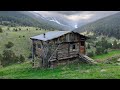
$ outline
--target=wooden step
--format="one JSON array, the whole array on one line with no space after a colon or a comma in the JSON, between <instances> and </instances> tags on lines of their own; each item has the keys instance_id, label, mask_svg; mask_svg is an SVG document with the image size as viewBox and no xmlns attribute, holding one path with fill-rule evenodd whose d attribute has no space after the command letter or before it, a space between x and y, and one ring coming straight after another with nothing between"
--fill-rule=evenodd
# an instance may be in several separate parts
<instances>
[{"instance_id":1,"label":"wooden step","mask_svg":"<svg viewBox=\"0 0 120 90\"><path fill-rule=\"evenodd\" d=\"M82 60L83 62L90 63L94 63L92 64L96 63L93 59L85 55L81 55L79 56L80 60Z\"/></svg>"}]
</instances>

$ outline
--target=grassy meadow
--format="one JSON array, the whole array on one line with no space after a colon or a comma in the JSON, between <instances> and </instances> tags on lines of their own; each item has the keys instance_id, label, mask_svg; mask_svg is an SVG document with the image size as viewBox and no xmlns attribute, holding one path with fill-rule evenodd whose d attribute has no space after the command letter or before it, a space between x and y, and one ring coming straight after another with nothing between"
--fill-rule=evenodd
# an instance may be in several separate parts
<instances>
[{"instance_id":1,"label":"grassy meadow","mask_svg":"<svg viewBox=\"0 0 120 90\"><path fill-rule=\"evenodd\" d=\"M5 44L7 44L9 40L10 41L14 43L14 47L13 45L12 49L17 55L21 54L25 56L25 57L29 57L28 56L31 51L30 52L31 48L31 42L30 37L35 36L33 35L38 35L42 33L47 32L47 30L42 29L41 31L39 28L31 27L10 27L8 31L8 27L4 26L2 26L3 32L4 33L0 33L0 53L2 53L2 52L5 48ZM17 28L17 31L14 31L14 28ZM21 30L18 29L20 28Z\"/></svg>"},{"instance_id":2,"label":"grassy meadow","mask_svg":"<svg viewBox=\"0 0 120 90\"><path fill-rule=\"evenodd\" d=\"M119 62L111 64L103 64L99 63L94 65L85 64L73 63L75 64L62 65L57 67L53 69L38 69L32 68L32 66L30 62L27 57L29 56L31 48L31 42L30 37L35 35L39 35L40 34L49 31L47 30L41 29L33 27L10 27L8 30L8 27L4 26L2 26L3 32L4 33L0 33L0 54L5 48L5 44L9 42L7 41L10 41L14 43L14 45L12 48L12 49L15 53L19 55L20 54L24 55L26 57L27 61L23 63L19 64L15 64L5 67L1 67L0 70L0 79L119 79L120 77L120 66ZM110 57L117 55L120 55L120 50L115 50L108 52L108 54L97 55L93 57L91 57L95 60L105 60ZM14 31L14 28L17 28L17 31ZM18 29L20 28L21 30Z\"/></svg>"},{"instance_id":3,"label":"grassy meadow","mask_svg":"<svg viewBox=\"0 0 120 90\"><path fill-rule=\"evenodd\" d=\"M13 65L3 68L0 69L0 78L3 79L119 79L120 77L120 66L117 64L98 64L94 65L84 64L72 64L56 67L58 68L52 69L35 69L31 67L31 64L26 62L26 63Z\"/></svg>"}]
</instances>

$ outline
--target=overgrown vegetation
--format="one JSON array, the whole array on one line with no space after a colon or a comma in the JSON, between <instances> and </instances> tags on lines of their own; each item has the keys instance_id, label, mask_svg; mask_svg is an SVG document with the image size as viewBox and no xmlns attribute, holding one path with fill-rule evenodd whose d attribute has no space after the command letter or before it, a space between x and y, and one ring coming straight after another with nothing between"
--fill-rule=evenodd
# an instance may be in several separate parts
<instances>
[{"instance_id":1,"label":"overgrown vegetation","mask_svg":"<svg viewBox=\"0 0 120 90\"><path fill-rule=\"evenodd\" d=\"M0 33L4 32L3 31L1 27L0 28Z\"/></svg>"},{"instance_id":2,"label":"overgrown vegetation","mask_svg":"<svg viewBox=\"0 0 120 90\"><path fill-rule=\"evenodd\" d=\"M25 57L22 55L19 56L15 55L15 53L11 50L4 50L2 56L0 53L0 58L1 66L4 66L2 67L6 66L16 63L21 63L25 61Z\"/></svg>"},{"instance_id":3,"label":"overgrown vegetation","mask_svg":"<svg viewBox=\"0 0 120 90\"><path fill-rule=\"evenodd\" d=\"M5 43L5 47L7 48L10 48L14 46L14 44L13 43L9 41L6 45Z\"/></svg>"}]
</instances>

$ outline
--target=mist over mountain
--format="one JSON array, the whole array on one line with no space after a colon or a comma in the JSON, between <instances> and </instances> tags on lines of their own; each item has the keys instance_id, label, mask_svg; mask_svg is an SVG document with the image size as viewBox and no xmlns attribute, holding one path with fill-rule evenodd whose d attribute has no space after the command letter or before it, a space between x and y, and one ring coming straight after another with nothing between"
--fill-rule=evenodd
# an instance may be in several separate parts
<instances>
[{"instance_id":1,"label":"mist over mountain","mask_svg":"<svg viewBox=\"0 0 120 90\"><path fill-rule=\"evenodd\" d=\"M108 16L119 12L117 11L0 11L0 23L3 24L8 25L8 23L11 23L13 25L21 25L38 27L46 29L55 30L73 30L89 23L93 22L97 20Z\"/></svg>"},{"instance_id":2,"label":"mist over mountain","mask_svg":"<svg viewBox=\"0 0 120 90\"><path fill-rule=\"evenodd\" d=\"M80 33L81 32L85 32L86 31L91 32L91 31L95 33L97 35L104 35L110 37L117 37L115 38L120 39L120 12L118 13L117 13L113 15L108 16L93 22L87 24L83 26L76 29L74 30Z\"/></svg>"}]
</instances>

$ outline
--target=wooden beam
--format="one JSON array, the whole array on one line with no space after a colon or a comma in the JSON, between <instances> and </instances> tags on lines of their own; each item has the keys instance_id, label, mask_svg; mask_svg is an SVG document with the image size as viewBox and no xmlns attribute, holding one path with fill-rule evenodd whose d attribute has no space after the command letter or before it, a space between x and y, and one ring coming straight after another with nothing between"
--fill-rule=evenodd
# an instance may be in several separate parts
<instances>
[{"instance_id":1,"label":"wooden beam","mask_svg":"<svg viewBox=\"0 0 120 90\"><path fill-rule=\"evenodd\" d=\"M32 66L34 66L34 41L32 39Z\"/></svg>"},{"instance_id":2,"label":"wooden beam","mask_svg":"<svg viewBox=\"0 0 120 90\"><path fill-rule=\"evenodd\" d=\"M68 43L68 55L69 57L70 47L70 43Z\"/></svg>"}]
</instances>

